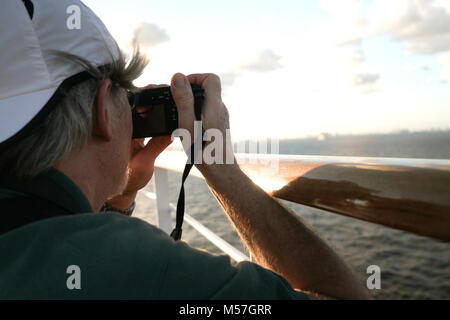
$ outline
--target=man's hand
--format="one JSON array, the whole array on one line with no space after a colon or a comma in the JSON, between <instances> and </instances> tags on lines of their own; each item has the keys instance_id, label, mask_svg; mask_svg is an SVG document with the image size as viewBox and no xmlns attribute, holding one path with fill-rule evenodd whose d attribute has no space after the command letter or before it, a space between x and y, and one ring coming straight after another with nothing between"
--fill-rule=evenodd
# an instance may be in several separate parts
<instances>
[{"instance_id":1,"label":"man's hand","mask_svg":"<svg viewBox=\"0 0 450 320\"><path fill-rule=\"evenodd\" d=\"M108 205L121 210L127 210L132 204L135 199L137 192L148 184L154 172L154 163L158 155L168 147L171 144L172 140L171 136L153 137L145 146L144 143L144 138L140 139L133 139L131 146L128 166L129 172L128 181L127 185L121 194L112 198L107 201ZM143 88L145 89L168 86L166 85L150 85Z\"/></svg>"},{"instance_id":2,"label":"man's hand","mask_svg":"<svg viewBox=\"0 0 450 320\"><path fill-rule=\"evenodd\" d=\"M205 99L202 108L202 123L205 130L212 129L219 129L224 139L223 144L223 163L226 163L226 153L228 153L230 158L235 158L230 156L233 153L231 141L227 141L227 131L229 128L229 115L226 107L221 98L221 85L220 78L214 74L193 74L185 76L179 72L172 77L171 86L172 93L178 112L179 128L187 129L190 133L192 138L194 138L194 124L195 118L193 106L194 100L190 83L196 84L205 90ZM196 166L200 169L210 168L214 165L207 166L202 164Z\"/></svg>"},{"instance_id":3,"label":"man's hand","mask_svg":"<svg viewBox=\"0 0 450 320\"><path fill-rule=\"evenodd\" d=\"M147 185L153 175L154 167L154 163L158 155L165 150L167 146L172 143L171 136L163 136L161 137L154 137L144 146L144 139L134 139L132 143L132 149L130 154L130 158L128 166L129 168L129 173L128 184L122 194L130 194L135 193Z\"/></svg>"}]
</instances>

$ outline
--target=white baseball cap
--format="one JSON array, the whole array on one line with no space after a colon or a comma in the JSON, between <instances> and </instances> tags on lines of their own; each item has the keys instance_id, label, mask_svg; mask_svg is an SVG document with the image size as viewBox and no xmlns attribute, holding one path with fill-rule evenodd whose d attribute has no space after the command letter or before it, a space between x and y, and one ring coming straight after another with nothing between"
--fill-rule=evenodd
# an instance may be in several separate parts
<instances>
[{"instance_id":1,"label":"white baseball cap","mask_svg":"<svg viewBox=\"0 0 450 320\"><path fill-rule=\"evenodd\" d=\"M64 86L68 86L81 80L80 73L84 71L82 66L55 55L55 51L64 52L81 57L98 67L106 65L119 56L119 49L116 43L100 19L86 6L79 0L2 0L0 11L0 146L8 144L29 129L56 104L58 94Z\"/></svg>"}]
</instances>

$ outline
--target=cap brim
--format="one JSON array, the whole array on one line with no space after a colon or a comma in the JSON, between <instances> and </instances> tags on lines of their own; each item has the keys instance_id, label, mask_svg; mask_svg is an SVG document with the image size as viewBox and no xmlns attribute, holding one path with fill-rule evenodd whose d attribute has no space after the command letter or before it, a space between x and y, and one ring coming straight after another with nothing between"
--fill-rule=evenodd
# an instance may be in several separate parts
<instances>
[{"instance_id":1,"label":"cap brim","mask_svg":"<svg viewBox=\"0 0 450 320\"><path fill-rule=\"evenodd\" d=\"M39 112L45 105L56 91L57 87L47 89L0 100L0 119L2 119L2 124L0 128L0 143L1 143L12 137L28 124Z\"/></svg>"}]
</instances>

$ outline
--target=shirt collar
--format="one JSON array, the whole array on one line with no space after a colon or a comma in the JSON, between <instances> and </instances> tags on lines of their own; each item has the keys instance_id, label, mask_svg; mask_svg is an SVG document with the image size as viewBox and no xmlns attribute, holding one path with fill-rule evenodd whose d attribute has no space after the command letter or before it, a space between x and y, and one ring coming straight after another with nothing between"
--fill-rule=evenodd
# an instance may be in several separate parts
<instances>
[{"instance_id":1,"label":"shirt collar","mask_svg":"<svg viewBox=\"0 0 450 320\"><path fill-rule=\"evenodd\" d=\"M25 182L19 182L12 179L4 178L0 182L0 198L19 192L26 195L31 195L54 203L72 213L85 213L94 212L87 198L80 189L71 179L61 172L55 169L49 169L32 179Z\"/></svg>"}]
</instances>

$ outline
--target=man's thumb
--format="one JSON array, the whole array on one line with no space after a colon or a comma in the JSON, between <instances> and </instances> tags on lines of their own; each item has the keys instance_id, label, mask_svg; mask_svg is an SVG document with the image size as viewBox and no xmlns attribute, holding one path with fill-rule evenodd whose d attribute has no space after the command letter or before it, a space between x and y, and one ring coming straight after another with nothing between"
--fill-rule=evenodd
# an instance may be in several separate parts
<instances>
[{"instance_id":1,"label":"man's thumb","mask_svg":"<svg viewBox=\"0 0 450 320\"><path fill-rule=\"evenodd\" d=\"M185 112L188 110L193 109L193 97L192 90L187 77L180 73L176 73L172 78L171 83L171 88L173 97L176 104L179 112Z\"/></svg>"}]
</instances>

